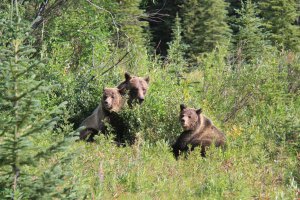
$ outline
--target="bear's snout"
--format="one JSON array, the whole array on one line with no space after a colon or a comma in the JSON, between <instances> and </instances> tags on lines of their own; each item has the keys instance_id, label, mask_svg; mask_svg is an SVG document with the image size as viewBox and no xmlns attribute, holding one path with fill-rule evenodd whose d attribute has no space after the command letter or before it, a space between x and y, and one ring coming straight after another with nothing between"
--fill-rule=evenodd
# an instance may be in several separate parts
<instances>
[{"instance_id":1,"label":"bear's snout","mask_svg":"<svg viewBox=\"0 0 300 200\"><path fill-rule=\"evenodd\" d=\"M187 126L187 121L183 118L182 117L180 121L183 128L186 128Z\"/></svg>"},{"instance_id":2,"label":"bear's snout","mask_svg":"<svg viewBox=\"0 0 300 200\"><path fill-rule=\"evenodd\" d=\"M109 101L107 100L106 99L104 103L106 107L107 106L109 105Z\"/></svg>"},{"instance_id":3,"label":"bear's snout","mask_svg":"<svg viewBox=\"0 0 300 200\"><path fill-rule=\"evenodd\" d=\"M140 97L138 100L140 104L144 101L144 97Z\"/></svg>"},{"instance_id":4,"label":"bear's snout","mask_svg":"<svg viewBox=\"0 0 300 200\"><path fill-rule=\"evenodd\" d=\"M109 110L110 109L112 108L112 105L110 100L108 99L107 98L104 102L104 107Z\"/></svg>"}]
</instances>

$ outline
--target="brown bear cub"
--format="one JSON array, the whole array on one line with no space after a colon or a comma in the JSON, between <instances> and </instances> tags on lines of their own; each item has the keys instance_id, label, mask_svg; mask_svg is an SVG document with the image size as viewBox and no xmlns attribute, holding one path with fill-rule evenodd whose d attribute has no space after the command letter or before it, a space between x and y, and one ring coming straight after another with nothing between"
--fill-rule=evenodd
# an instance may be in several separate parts
<instances>
[{"instance_id":1,"label":"brown bear cub","mask_svg":"<svg viewBox=\"0 0 300 200\"><path fill-rule=\"evenodd\" d=\"M189 151L189 144L192 152L195 147L201 146L201 156L205 157L205 152L207 147L214 143L216 147L222 146L223 147L225 143L225 135L214 126L210 120L201 113L201 109L195 110L197 109L189 108L182 104L180 106L181 111L180 112L180 119L181 125L184 130L182 134L178 137L176 142L172 146L174 155L177 159L181 152L185 152Z\"/></svg>"},{"instance_id":2,"label":"brown bear cub","mask_svg":"<svg viewBox=\"0 0 300 200\"><path fill-rule=\"evenodd\" d=\"M124 88L129 91L129 96L128 103L130 107L132 106L133 102L137 101L140 104L145 100L145 96L148 88L149 82L150 81L149 77L144 77L146 78L141 77L133 76L126 72L125 75L125 81L122 82L118 87L118 89L122 89Z\"/></svg>"},{"instance_id":3,"label":"brown bear cub","mask_svg":"<svg viewBox=\"0 0 300 200\"><path fill-rule=\"evenodd\" d=\"M125 94L125 89L111 88L105 88L103 91L103 95L100 103L90 116L89 116L82 122L80 126L84 126L85 128L81 131L80 132L80 139L89 141L93 141L94 136L100 131L104 131L105 128L103 119L104 120L106 120L110 121L110 118L121 109L124 104L124 99L123 95Z\"/></svg>"}]
</instances>

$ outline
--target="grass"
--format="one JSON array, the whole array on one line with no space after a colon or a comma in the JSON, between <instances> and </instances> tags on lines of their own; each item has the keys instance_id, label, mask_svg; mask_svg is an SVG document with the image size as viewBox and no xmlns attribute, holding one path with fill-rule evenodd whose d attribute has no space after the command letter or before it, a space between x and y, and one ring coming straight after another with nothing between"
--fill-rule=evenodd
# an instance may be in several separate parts
<instances>
[{"instance_id":1,"label":"grass","mask_svg":"<svg viewBox=\"0 0 300 200\"><path fill-rule=\"evenodd\" d=\"M86 197L89 199L297 199L297 185L293 178L291 169L296 169L297 161L294 157L289 157L287 152L283 148L277 147L278 154L275 159L270 157L268 152L261 148L260 144L247 143L243 142L245 138L240 137L236 138L229 137L227 149L223 152L219 149L213 148L209 150L207 158L203 158L199 156L199 151L194 151L187 158L181 157L177 162L174 158L171 152L170 145L162 140L152 144L148 142L142 142L133 146L119 147L111 143L111 138L107 138L100 136L95 143L88 143L82 142L74 143L73 148L80 149L80 155L72 161L71 167L73 174L70 179L74 185L73 189L77 192L79 199Z\"/></svg>"}]
</instances>

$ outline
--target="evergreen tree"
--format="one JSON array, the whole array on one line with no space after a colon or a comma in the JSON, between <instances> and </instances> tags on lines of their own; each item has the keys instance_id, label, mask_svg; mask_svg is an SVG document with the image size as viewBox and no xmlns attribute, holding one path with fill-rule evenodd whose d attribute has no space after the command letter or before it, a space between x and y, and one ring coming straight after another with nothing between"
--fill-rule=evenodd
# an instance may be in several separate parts
<instances>
[{"instance_id":1,"label":"evergreen tree","mask_svg":"<svg viewBox=\"0 0 300 200\"><path fill-rule=\"evenodd\" d=\"M203 21L199 19L202 12L203 13L204 13L204 9L200 4L199 0L187 0L183 5L182 15L183 17L184 41L186 44L190 44L188 51L189 57L190 57L204 51L202 51L202 46L203 38L201 34L204 32L204 26Z\"/></svg>"},{"instance_id":2,"label":"evergreen tree","mask_svg":"<svg viewBox=\"0 0 300 200\"><path fill-rule=\"evenodd\" d=\"M238 26L238 32L236 36L237 47L241 53L241 59L247 61L254 62L256 58L260 57L261 56L266 44L263 33L262 32L262 23L261 19L257 16L257 9L256 5L251 2L251 0L249 0L245 3L242 2L242 8L236 11L240 16L238 17L236 21L236 25Z\"/></svg>"},{"instance_id":3,"label":"evergreen tree","mask_svg":"<svg viewBox=\"0 0 300 200\"><path fill-rule=\"evenodd\" d=\"M184 3L183 8L183 23L185 43L190 44L189 52L191 57L197 57L199 53L208 52L212 51L216 46L217 44L222 45L227 44L230 38L231 31L227 23L227 8L228 4L222 0L189 0Z\"/></svg>"},{"instance_id":4,"label":"evergreen tree","mask_svg":"<svg viewBox=\"0 0 300 200\"><path fill-rule=\"evenodd\" d=\"M147 12L148 16L147 21L149 21L149 25L151 33L151 41L155 44L151 44L155 48L156 52L162 56L167 56L168 43L172 40L172 35L171 35L174 22L175 21L176 13L178 13L183 0L154 0L156 1L148 0L144 0L144 6Z\"/></svg>"},{"instance_id":5,"label":"evergreen tree","mask_svg":"<svg viewBox=\"0 0 300 200\"><path fill-rule=\"evenodd\" d=\"M229 3L228 12L228 14L231 18L231 16L235 16L237 15L236 10L241 9L241 7L242 1L230 0L224 0Z\"/></svg>"},{"instance_id":6,"label":"evergreen tree","mask_svg":"<svg viewBox=\"0 0 300 200\"><path fill-rule=\"evenodd\" d=\"M141 0L118 0L118 5L115 11L116 15L116 22L119 26L119 31L115 42L118 42L120 49L124 48L129 51L132 57L131 63L127 63L132 67L136 67L145 64L147 52L146 47L147 42L146 38L149 36L144 32L143 26L146 29L149 24L141 19L146 18L146 15L144 10L140 8ZM136 61L140 61L137 64Z\"/></svg>"},{"instance_id":7,"label":"evergreen tree","mask_svg":"<svg viewBox=\"0 0 300 200\"><path fill-rule=\"evenodd\" d=\"M267 30L270 34L270 38L273 43L279 47L295 51L299 51L300 45L300 27L296 25L296 21L299 16L299 12L297 10L298 3L294 0L270 0L266 1L263 1L259 3L263 19Z\"/></svg>"},{"instance_id":8,"label":"evergreen tree","mask_svg":"<svg viewBox=\"0 0 300 200\"><path fill-rule=\"evenodd\" d=\"M173 25L172 34L172 38L173 40L169 43L168 57L167 62L168 60L168 70L176 75L177 78L179 78L181 73L187 65L187 64L184 58L184 51L186 50L186 46L182 41L182 29L180 21L180 19L177 12L177 14L175 20L175 24Z\"/></svg>"},{"instance_id":9,"label":"evergreen tree","mask_svg":"<svg viewBox=\"0 0 300 200\"><path fill-rule=\"evenodd\" d=\"M232 31L232 34L235 35L238 31L237 26L235 26L235 21L238 16L239 16L237 12L237 10L240 10L241 8L242 1L231 0L227 0L225 1L229 3L228 10L228 18L229 16L228 24L229 24Z\"/></svg>"},{"instance_id":10,"label":"evergreen tree","mask_svg":"<svg viewBox=\"0 0 300 200\"><path fill-rule=\"evenodd\" d=\"M117 22L120 26L121 31L129 37L131 41L138 45L144 45L145 40L143 38L143 31L142 26L146 26L148 24L144 21L140 21L141 18L146 17L144 10L143 10L139 8L140 6L141 0L125 0L120 1L118 0L118 6L116 12L116 18ZM125 39L125 42L129 41Z\"/></svg>"},{"instance_id":11,"label":"evergreen tree","mask_svg":"<svg viewBox=\"0 0 300 200\"><path fill-rule=\"evenodd\" d=\"M37 79L37 71L44 67L43 62L33 57L35 50L31 44L33 40L30 36L30 24L25 22L21 21L20 17L13 17L10 19L5 18L0 20L0 32L5 32L5 36L0 39L1 48L0 53L0 131L0 198L21 199L48 199L62 192L56 188L63 176L56 164L50 165L47 161L53 154L65 148L67 140L63 139L50 142L53 144L41 147L38 141L46 134L50 135L59 118L55 117L61 112L63 105L45 109L40 100L45 91L49 89L44 82ZM41 172L36 168L42 160L48 168ZM61 158L60 165L65 159ZM19 7L15 6L17 11Z\"/></svg>"}]
</instances>

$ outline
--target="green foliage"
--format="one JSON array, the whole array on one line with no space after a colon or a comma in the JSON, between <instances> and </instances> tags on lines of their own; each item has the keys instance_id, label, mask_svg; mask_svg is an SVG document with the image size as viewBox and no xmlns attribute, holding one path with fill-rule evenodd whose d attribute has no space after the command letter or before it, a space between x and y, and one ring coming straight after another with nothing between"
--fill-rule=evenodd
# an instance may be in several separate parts
<instances>
[{"instance_id":1,"label":"green foliage","mask_svg":"<svg viewBox=\"0 0 300 200\"><path fill-rule=\"evenodd\" d=\"M296 21L299 17L299 10L297 10L299 6L299 2L292 0L270 0L268 1L260 2L259 4L262 11L262 15L267 31L271 34L270 38L274 45L281 49L284 49L299 52L300 40L300 30L299 26L295 24Z\"/></svg>"},{"instance_id":2,"label":"green foliage","mask_svg":"<svg viewBox=\"0 0 300 200\"><path fill-rule=\"evenodd\" d=\"M174 140L179 129L178 118L179 105L183 99L178 97L178 91L183 88L174 86L177 85L177 80L175 79L167 73L160 70L156 70L149 74L151 82L150 83L150 87L145 100L141 106L137 106L133 108L130 112L134 120L127 122L138 124L137 129L133 129L135 133L139 133L145 140L149 141L154 142L160 139L170 140Z\"/></svg>"},{"instance_id":3,"label":"green foliage","mask_svg":"<svg viewBox=\"0 0 300 200\"><path fill-rule=\"evenodd\" d=\"M96 63L103 62L103 57L108 56L109 50L109 45L108 39L110 26L104 22L110 16L107 12L99 11L96 7L92 6L85 1L78 1L77 3L73 2L62 10L63 14L53 19L47 23L45 28L47 31L44 37L46 49L48 50L43 54L48 53L50 57L56 58L56 60L51 63L52 69L67 74L71 71L82 72L81 66L85 65L93 66Z\"/></svg>"},{"instance_id":4,"label":"green foliage","mask_svg":"<svg viewBox=\"0 0 300 200\"><path fill-rule=\"evenodd\" d=\"M32 39L29 34L29 24L21 20L19 16L13 15L13 19L5 18L1 20L2 30L8 31L9 40L2 40L5 46L1 46L0 53L0 57L1 61L0 66L1 70L0 77L0 108L1 116L0 121L1 125L0 132L0 172L1 176L0 183L2 190L0 193L1 198L23 199L49 198L56 195L60 195L61 191L57 191L57 188L63 175L60 170L62 166L51 165L42 172L34 173L35 168L40 167L40 160L49 161L52 155L66 148L66 142L65 138L53 140L51 144L41 147L35 144L36 140L53 132L54 127L59 119L58 115L62 114L63 104L53 107L47 108L43 108L39 99L49 88L45 83L37 78L37 71L45 67L42 60L37 59L33 57L35 50L31 45ZM62 157L60 164L63 165L68 153Z\"/></svg>"},{"instance_id":5,"label":"green foliage","mask_svg":"<svg viewBox=\"0 0 300 200\"><path fill-rule=\"evenodd\" d=\"M227 23L227 13L226 9L228 5L227 3L221 0L215 0L211 1L205 0L189 0L184 3L183 8L183 24L185 43L191 45L188 52L190 57L194 59L201 53L206 52L210 52L218 45L227 45L230 38L230 33L231 31Z\"/></svg>"},{"instance_id":6,"label":"green foliage","mask_svg":"<svg viewBox=\"0 0 300 200\"><path fill-rule=\"evenodd\" d=\"M148 24L146 21L140 20L147 17L144 10L140 9L140 5L143 0L123 0L121 1L117 0L118 6L116 10L114 11L119 28L120 32L117 32L114 38L115 44L116 42L117 47L123 48L130 52L130 56L131 58L127 64L127 69L135 70L140 68L144 68L147 63L147 49L145 45L147 45L147 34L143 31L143 27L147 28Z\"/></svg>"},{"instance_id":7,"label":"green foliage","mask_svg":"<svg viewBox=\"0 0 300 200\"><path fill-rule=\"evenodd\" d=\"M249 0L234 14L232 8L240 8L240 3L229 1L231 6L223 1L192 0L186 1L150 1L159 6L165 6L172 14L166 21L166 29L158 31L160 33L171 32L169 27L174 27L166 62L156 55L149 61L149 32L155 23L149 27L147 22L157 18L147 18L144 9L151 3L144 0L98 0L82 1L50 1L42 23L34 30L29 28L29 24L12 15L10 2L0 3L0 68L0 125L0 198L47 199L278 199L299 199L299 131L300 107L299 88L300 56L296 46L297 30L293 24L295 13L294 1L280 1L280 5L273 1L265 1L258 4L262 14ZM115 116L117 120L108 123L108 135L99 134L93 144L82 141L66 143L69 139L68 134L99 105L103 87L114 87L124 80L124 72L128 70L137 76L150 76L150 84L143 105L126 106ZM170 147L182 131L178 118L181 102L195 108L202 108L204 114L226 134L226 151L211 146L205 159L200 157L199 149L176 161ZM227 9L239 18L230 26L238 28L233 37L242 51L239 58L228 46L231 33L227 24ZM22 1L17 10L24 19L33 19L41 1ZM188 58L192 58L191 67L184 71ZM153 37L160 38L164 37L155 30ZM178 10L181 15L173 21ZM285 15L278 15L280 8ZM262 30L262 23L269 25ZM265 43L270 38L273 44ZM279 50L276 42L283 47ZM72 154L80 150L80 154Z\"/></svg>"},{"instance_id":8,"label":"green foliage","mask_svg":"<svg viewBox=\"0 0 300 200\"><path fill-rule=\"evenodd\" d=\"M45 104L54 105L64 101L68 101L68 107L71 117L71 121L78 126L81 120L89 114L99 103L103 87L108 87L103 83L109 81L113 84L116 85L120 78L116 78L119 73L104 73L122 56L113 51L114 45L110 39L116 27L113 26L114 19L107 9L112 8L116 5L113 1L94 1L94 4L90 4L86 1L73 2L67 7L63 7L63 13L47 22L45 26L46 33L44 39L43 44L46 48L41 52L41 56L45 56L49 57L48 67L45 68L41 76L48 80L49 84L60 83L64 87L54 87L45 101Z\"/></svg>"},{"instance_id":9,"label":"green foliage","mask_svg":"<svg viewBox=\"0 0 300 200\"><path fill-rule=\"evenodd\" d=\"M114 87L123 80L124 69L117 71L111 69L115 68L123 68L125 67L135 73L145 71L147 63L147 55L143 30L141 26L147 26L147 22L140 22L139 17L144 16L143 11L138 9L139 1L106 1L100 0L90 3L84 0L80 1L72 2L66 7L62 7L62 13L58 16L53 18L45 24L45 33L43 44L45 47L40 56L46 56L50 58L48 65L42 75L45 79L49 80L51 85L53 81L59 83L65 87L59 88L55 88L50 92L45 104L55 105L63 101L68 101L68 109L70 113L72 122L78 127L80 121L84 119L99 103L103 87Z\"/></svg>"},{"instance_id":10,"label":"green foliage","mask_svg":"<svg viewBox=\"0 0 300 200\"><path fill-rule=\"evenodd\" d=\"M258 58L262 56L267 47L266 48L267 43L265 40L266 37L263 35L262 28L262 20L258 17L257 8L256 4L254 4L249 0L245 3L242 2L242 6L240 10L237 10L237 14L241 15L236 21L238 28L238 32L236 36L238 51L239 57L238 59L244 60L250 62L256 62Z\"/></svg>"},{"instance_id":11,"label":"green foliage","mask_svg":"<svg viewBox=\"0 0 300 200\"><path fill-rule=\"evenodd\" d=\"M168 63L166 67L167 68L169 72L174 73L175 77L178 78L180 77L183 70L187 67L187 63L184 57L184 53L187 48L185 44L182 41L182 29L180 21L180 19L177 12L177 14L175 19L175 23L173 29L173 35L172 33L173 38L172 42L169 43L169 47L167 61Z\"/></svg>"},{"instance_id":12,"label":"green foliage","mask_svg":"<svg viewBox=\"0 0 300 200\"><path fill-rule=\"evenodd\" d=\"M177 13L180 11L180 5L182 4L182 0L175 0L171 1L159 0L156 1L144 0L144 3L142 5L145 9L148 15L149 27L149 31L151 35L150 40L153 44L151 44L152 49L151 50L163 57L167 56L168 44L172 39L172 30Z\"/></svg>"},{"instance_id":13,"label":"green foliage","mask_svg":"<svg viewBox=\"0 0 300 200\"><path fill-rule=\"evenodd\" d=\"M290 167L296 167L296 161L290 158L286 159L273 160L267 157L268 153L260 147L258 142L262 142L258 139L259 133L252 130L243 133L244 135L232 141L224 153L215 149L211 149L208 153L209 157L205 159L201 158L196 151L189 155L188 159L180 158L177 162L173 157L170 151L169 144L161 140L154 143L145 142L140 145L129 146L120 148L112 144L110 140L100 136L96 144L90 144L80 143L76 144L76 148L83 148L82 155L72 162L76 176L76 185L74 185L74 190L78 191L78 198L83 198L108 199L112 198L129 199L151 199L155 198L164 199L197 199L201 198L208 199L247 199L255 197L260 198L274 198L292 199L296 197L296 193L297 187L292 177L289 173L286 174ZM244 139L248 139L251 144L247 145ZM245 137L251 134L251 139ZM283 151L280 155L284 155Z\"/></svg>"}]
</instances>

